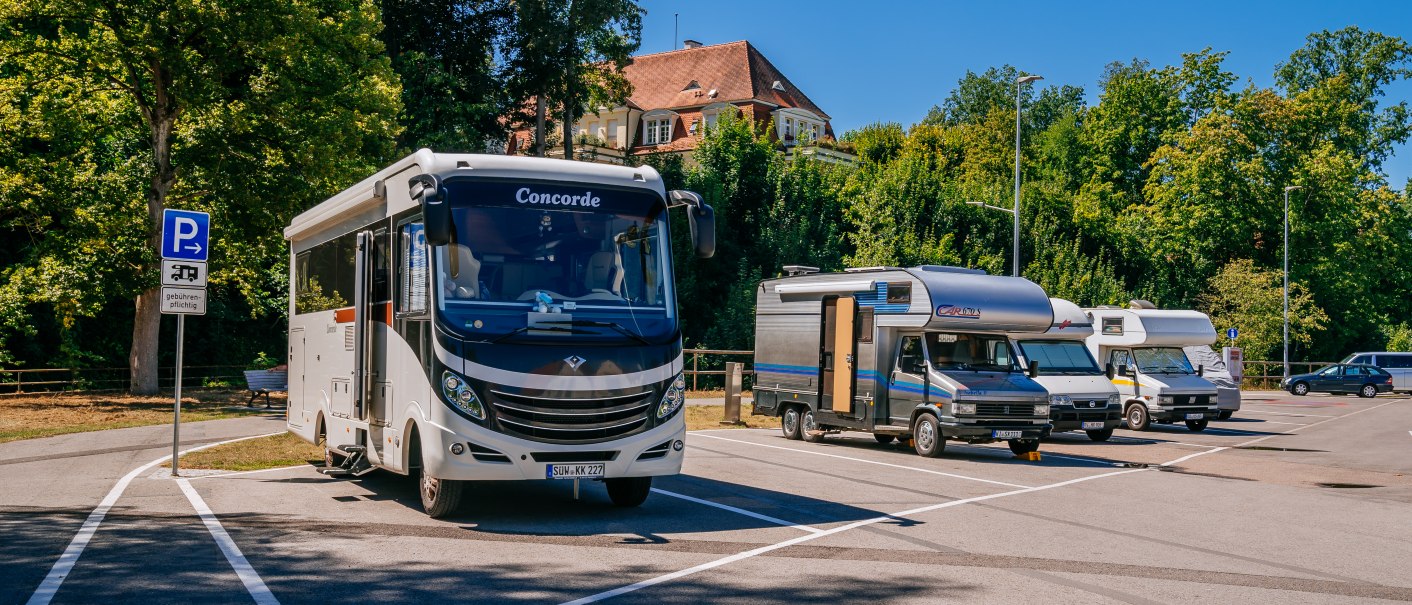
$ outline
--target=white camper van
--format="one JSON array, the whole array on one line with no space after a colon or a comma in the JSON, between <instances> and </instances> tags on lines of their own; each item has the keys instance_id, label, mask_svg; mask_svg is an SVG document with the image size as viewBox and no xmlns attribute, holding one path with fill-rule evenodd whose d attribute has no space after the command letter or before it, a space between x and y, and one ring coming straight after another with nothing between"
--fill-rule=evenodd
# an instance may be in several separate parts
<instances>
[{"instance_id":1,"label":"white camper van","mask_svg":"<svg viewBox=\"0 0 1412 605\"><path fill-rule=\"evenodd\" d=\"M1124 400L1124 415L1130 430L1146 430L1152 422L1167 423L1183 421L1191 431L1201 431L1219 415L1216 386L1202 377L1203 368L1193 368L1181 347L1214 343L1217 335L1208 315L1192 310L1159 310L1147 301L1132 301L1129 309L1111 308L1086 309L1096 330L1087 340L1088 347L1101 363L1110 364L1118 371L1113 381Z\"/></svg>"},{"instance_id":2,"label":"white camper van","mask_svg":"<svg viewBox=\"0 0 1412 605\"><path fill-rule=\"evenodd\" d=\"M424 148L294 218L284 234L290 245L288 430L308 442L325 445L330 474L358 475L376 468L419 477L421 503L433 518L452 512L468 480L602 479L614 504L634 507L648 496L652 477L680 472L685 434L682 348L674 290L668 208L686 212L698 257L710 256L714 246L711 210L693 192L667 191L654 169L521 157L434 153Z\"/></svg>"},{"instance_id":3,"label":"white camper van","mask_svg":"<svg viewBox=\"0 0 1412 605\"><path fill-rule=\"evenodd\" d=\"M1084 430L1093 441L1107 441L1123 418L1122 401L1117 389L1111 382L1113 367L1101 368L1086 346L1086 339L1094 333L1092 322L1082 309L1066 299L1050 298L1054 316L1052 324L1046 332L1017 332L1009 334L1022 365L1028 367L1032 361L1038 365L1038 376L1034 379L1048 391L1050 419L1054 432Z\"/></svg>"}]
</instances>

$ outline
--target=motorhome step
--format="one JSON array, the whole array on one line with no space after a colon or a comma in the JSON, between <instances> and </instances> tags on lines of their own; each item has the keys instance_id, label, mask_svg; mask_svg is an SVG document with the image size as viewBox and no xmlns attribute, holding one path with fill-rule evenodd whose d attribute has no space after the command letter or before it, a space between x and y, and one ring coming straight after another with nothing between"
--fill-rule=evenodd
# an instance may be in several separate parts
<instances>
[{"instance_id":1,"label":"motorhome step","mask_svg":"<svg viewBox=\"0 0 1412 605\"><path fill-rule=\"evenodd\" d=\"M318 469L319 473L329 476L344 476L353 475L353 471L340 467L328 467Z\"/></svg>"},{"instance_id":2,"label":"motorhome step","mask_svg":"<svg viewBox=\"0 0 1412 605\"><path fill-rule=\"evenodd\" d=\"M911 431L911 427L892 425L882 425L873 427L872 432L880 434L904 434Z\"/></svg>"},{"instance_id":3,"label":"motorhome step","mask_svg":"<svg viewBox=\"0 0 1412 605\"><path fill-rule=\"evenodd\" d=\"M362 453L366 451L366 447L359 445L351 445L347 446L341 446L339 449L345 453L351 455L357 453Z\"/></svg>"}]
</instances>

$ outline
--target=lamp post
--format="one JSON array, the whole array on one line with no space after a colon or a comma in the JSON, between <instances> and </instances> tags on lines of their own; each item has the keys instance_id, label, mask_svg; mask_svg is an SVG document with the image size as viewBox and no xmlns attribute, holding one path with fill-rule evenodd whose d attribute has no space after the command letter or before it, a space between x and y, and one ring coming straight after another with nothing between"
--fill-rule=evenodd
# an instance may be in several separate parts
<instances>
[{"instance_id":1,"label":"lamp post","mask_svg":"<svg viewBox=\"0 0 1412 605\"><path fill-rule=\"evenodd\" d=\"M1283 190L1284 194L1283 221L1283 241L1284 245L1283 266L1283 374L1286 379L1290 376L1289 363L1289 248L1288 244L1289 232L1289 195L1291 191L1303 189L1299 186L1286 186Z\"/></svg>"},{"instance_id":2,"label":"lamp post","mask_svg":"<svg viewBox=\"0 0 1412 605\"><path fill-rule=\"evenodd\" d=\"M1014 202L1012 210L977 202L967 202L967 203L1005 212L1011 213L1013 220L1013 238L1012 275L1018 277L1020 273L1020 197L1021 177L1020 173L1021 115L1021 85L1043 79L1040 75L1019 76L1016 80L1016 132L1015 155L1014 188Z\"/></svg>"}]
</instances>

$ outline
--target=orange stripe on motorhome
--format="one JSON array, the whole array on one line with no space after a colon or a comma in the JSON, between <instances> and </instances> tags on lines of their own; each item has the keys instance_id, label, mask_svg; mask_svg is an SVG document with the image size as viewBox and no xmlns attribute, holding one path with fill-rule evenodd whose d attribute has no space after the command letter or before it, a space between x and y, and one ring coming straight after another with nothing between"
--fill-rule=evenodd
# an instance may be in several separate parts
<instances>
[{"instance_id":1,"label":"orange stripe on motorhome","mask_svg":"<svg viewBox=\"0 0 1412 605\"><path fill-rule=\"evenodd\" d=\"M388 325L392 325L393 315L392 307L390 302L374 304L372 316L376 319ZM353 306L347 308L335 310L334 318L336 323L350 323L354 321L355 315Z\"/></svg>"}]
</instances>

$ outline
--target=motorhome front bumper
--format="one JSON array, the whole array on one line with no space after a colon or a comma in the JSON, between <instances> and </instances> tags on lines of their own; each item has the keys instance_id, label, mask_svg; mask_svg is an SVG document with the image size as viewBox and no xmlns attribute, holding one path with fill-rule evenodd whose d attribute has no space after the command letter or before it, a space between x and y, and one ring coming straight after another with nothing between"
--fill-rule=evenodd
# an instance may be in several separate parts
<instances>
[{"instance_id":1,"label":"motorhome front bumper","mask_svg":"<svg viewBox=\"0 0 1412 605\"><path fill-rule=\"evenodd\" d=\"M1206 407L1165 407L1161 409L1149 409L1149 415L1153 420L1166 422L1203 419L1208 420L1215 420L1219 415L1219 410L1214 406ZM1193 417L1197 415L1201 418Z\"/></svg>"},{"instance_id":2,"label":"motorhome front bumper","mask_svg":"<svg viewBox=\"0 0 1412 605\"><path fill-rule=\"evenodd\" d=\"M1053 432L1060 432L1082 430L1106 430L1115 428L1122 423L1123 417L1121 408L1116 406L1107 406L1103 408L1089 409L1081 409L1052 406L1050 416Z\"/></svg>"},{"instance_id":3,"label":"motorhome front bumper","mask_svg":"<svg viewBox=\"0 0 1412 605\"><path fill-rule=\"evenodd\" d=\"M1019 439L1039 439L1049 436L1052 427L1047 420L1038 418L1026 423L1019 422L1014 419L1002 419L968 418L964 420L943 420L940 425L941 431L946 438L978 443L998 440Z\"/></svg>"}]
</instances>

